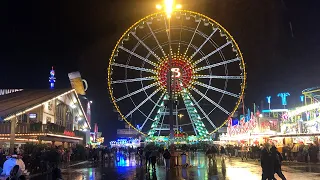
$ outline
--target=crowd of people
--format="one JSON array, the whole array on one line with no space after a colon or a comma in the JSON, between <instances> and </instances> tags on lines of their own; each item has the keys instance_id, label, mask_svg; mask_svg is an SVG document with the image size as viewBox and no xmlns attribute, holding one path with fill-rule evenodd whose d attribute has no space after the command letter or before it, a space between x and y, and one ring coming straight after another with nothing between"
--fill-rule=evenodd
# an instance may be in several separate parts
<instances>
[{"instance_id":1,"label":"crowd of people","mask_svg":"<svg viewBox=\"0 0 320 180\"><path fill-rule=\"evenodd\" d=\"M0 148L0 170L1 176L7 177L8 180L17 180L24 179L27 175L32 174L52 172L53 180L62 179L61 171L60 169L63 164L68 164L73 161L87 160L92 149L93 148L86 148L80 145L74 145L70 147L66 148L60 146L56 146L41 144L26 144L22 147L16 147L11 155L8 148L4 149Z\"/></svg>"},{"instance_id":2,"label":"crowd of people","mask_svg":"<svg viewBox=\"0 0 320 180\"><path fill-rule=\"evenodd\" d=\"M278 149L282 156L284 161L291 161L306 162L306 163L310 162L317 163L320 159L320 150L319 145L315 144L316 143L310 144L297 143L295 144L287 145L282 147ZM263 147L263 145L262 144L258 145L248 145L244 144L242 145L226 145L225 148L228 153L228 155L236 157L241 157L242 160L255 159L260 159Z\"/></svg>"}]
</instances>

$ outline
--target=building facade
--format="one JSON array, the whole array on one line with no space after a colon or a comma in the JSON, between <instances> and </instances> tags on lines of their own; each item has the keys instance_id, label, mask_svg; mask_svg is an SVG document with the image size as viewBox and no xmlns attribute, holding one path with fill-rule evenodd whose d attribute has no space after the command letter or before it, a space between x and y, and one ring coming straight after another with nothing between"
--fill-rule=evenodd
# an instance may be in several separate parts
<instances>
[{"instance_id":1,"label":"building facade","mask_svg":"<svg viewBox=\"0 0 320 180\"><path fill-rule=\"evenodd\" d=\"M23 90L0 96L0 117L1 121L0 126L0 143L2 147L6 147L14 139L14 144L23 144L28 142L67 146L73 143L86 145L89 134L91 127L78 95L74 89L53 90Z\"/></svg>"}]
</instances>

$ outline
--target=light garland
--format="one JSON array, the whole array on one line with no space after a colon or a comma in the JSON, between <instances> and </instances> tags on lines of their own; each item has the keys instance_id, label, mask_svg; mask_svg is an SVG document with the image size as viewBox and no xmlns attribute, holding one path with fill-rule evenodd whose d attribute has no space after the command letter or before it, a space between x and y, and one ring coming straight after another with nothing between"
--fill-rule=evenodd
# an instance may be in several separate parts
<instances>
[{"instance_id":1,"label":"light garland","mask_svg":"<svg viewBox=\"0 0 320 180\"><path fill-rule=\"evenodd\" d=\"M29 133L27 134L17 134L14 136L48 136L59 137L73 139L79 140L83 140L83 138L79 137L75 137L62 135L49 133ZM1 137L2 136L10 136L10 134L0 134L0 139Z\"/></svg>"}]
</instances>

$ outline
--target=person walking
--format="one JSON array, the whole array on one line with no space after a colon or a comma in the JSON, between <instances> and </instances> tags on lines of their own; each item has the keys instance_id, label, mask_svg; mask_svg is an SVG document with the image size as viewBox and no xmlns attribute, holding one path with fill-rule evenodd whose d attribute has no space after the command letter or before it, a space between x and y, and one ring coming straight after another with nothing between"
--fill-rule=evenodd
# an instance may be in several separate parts
<instances>
[{"instance_id":1,"label":"person walking","mask_svg":"<svg viewBox=\"0 0 320 180\"><path fill-rule=\"evenodd\" d=\"M245 145L243 145L242 148L241 153L241 157L242 161L243 161L245 157L246 161L247 159L248 147Z\"/></svg>"},{"instance_id":2,"label":"person walking","mask_svg":"<svg viewBox=\"0 0 320 180\"><path fill-rule=\"evenodd\" d=\"M283 159L282 155L281 154L277 149L275 146L272 146L270 150L271 152L275 154L276 157L274 166L275 170L274 168L274 173L276 173L282 180L286 180L286 179L282 172L281 167L281 163Z\"/></svg>"},{"instance_id":3,"label":"person walking","mask_svg":"<svg viewBox=\"0 0 320 180\"><path fill-rule=\"evenodd\" d=\"M212 160L212 148L211 150L210 146L206 152L206 157L207 155L209 162L209 166Z\"/></svg>"},{"instance_id":4,"label":"person walking","mask_svg":"<svg viewBox=\"0 0 320 180\"><path fill-rule=\"evenodd\" d=\"M163 154L163 158L165 159L165 164L166 170L169 170L170 168L170 163L171 155L168 149L166 149Z\"/></svg>"},{"instance_id":5,"label":"person walking","mask_svg":"<svg viewBox=\"0 0 320 180\"><path fill-rule=\"evenodd\" d=\"M146 165L146 169L149 169L150 163L150 161L151 151L146 149L145 154Z\"/></svg>"},{"instance_id":6,"label":"person walking","mask_svg":"<svg viewBox=\"0 0 320 180\"><path fill-rule=\"evenodd\" d=\"M157 151L154 149L151 154L150 160L151 162L153 172L154 171L156 170L155 167L155 165L157 161Z\"/></svg>"},{"instance_id":7,"label":"person walking","mask_svg":"<svg viewBox=\"0 0 320 180\"><path fill-rule=\"evenodd\" d=\"M274 166L275 164L276 154L270 151L270 144L266 143L262 151L261 158L262 176L262 180L273 180L274 178L274 172L275 168Z\"/></svg>"},{"instance_id":8,"label":"person walking","mask_svg":"<svg viewBox=\"0 0 320 180\"><path fill-rule=\"evenodd\" d=\"M218 150L216 146L214 144L211 148L212 156L214 162L216 159L216 155L218 154Z\"/></svg>"}]
</instances>

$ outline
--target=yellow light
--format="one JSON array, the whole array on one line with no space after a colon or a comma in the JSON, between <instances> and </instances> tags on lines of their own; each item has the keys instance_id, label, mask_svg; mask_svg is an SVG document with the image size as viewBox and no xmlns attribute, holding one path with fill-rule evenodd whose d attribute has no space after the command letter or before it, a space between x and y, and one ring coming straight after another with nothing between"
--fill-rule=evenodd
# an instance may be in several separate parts
<instances>
[{"instance_id":1,"label":"yellow light","mask_svg":"<svg viewBox=\"0 0 320 180\"><path fill-rule=\"evenodd\" d=\"M174 7L173 9L174 5L174 0L164 0L165 10L166 13L168 18L171 18L171 14L172 14Z\"/></svg>"},{"instance_id":2,"label":"yellow light","mask_svg":"<svg viewBox=\"0 0 320 180\"><path fill-rule=\"evenodd\" d=\"M182 5L181 4L177 4L176 7L176 9L181 9L182 7Z\"/></svg>"},{"instance_id":3,"label":"yellow light","mask_svg":"<svg viewBox=\"0 0 320 180\"><path fill-rule=\"evenodd\" d=\"M156 9L161 10L162 8L163 7L159 4L157 4L156 7Z\"/></svg>"}]
</instances>

